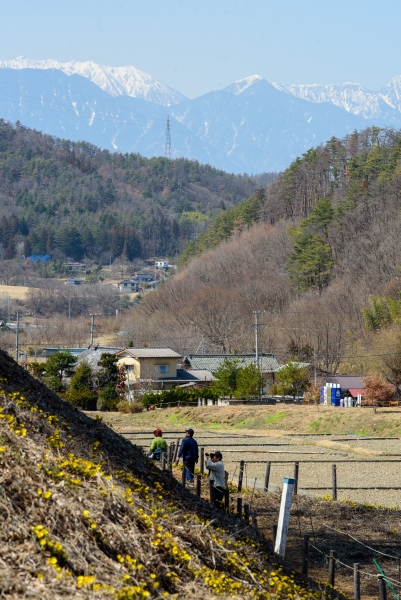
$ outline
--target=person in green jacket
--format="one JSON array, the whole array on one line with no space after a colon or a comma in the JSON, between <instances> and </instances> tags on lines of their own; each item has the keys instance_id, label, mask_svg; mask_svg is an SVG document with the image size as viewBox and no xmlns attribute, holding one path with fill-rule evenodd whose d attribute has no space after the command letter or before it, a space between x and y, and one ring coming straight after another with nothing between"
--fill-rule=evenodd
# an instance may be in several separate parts
<instances>
[{"instance_id":1,"label":"person in green jacket","mask_svg":"<svg viewBox=\"0 0 401 600\"><path fill-rule=\"evenodd\" d=\"M151 444L150 449L150 458L156 460L160 460L161 452L165 452L167 455L167 442L163 439L162 434L162 430L159 428L154 431L155 437Z\"/></svg>"}]
</instances>

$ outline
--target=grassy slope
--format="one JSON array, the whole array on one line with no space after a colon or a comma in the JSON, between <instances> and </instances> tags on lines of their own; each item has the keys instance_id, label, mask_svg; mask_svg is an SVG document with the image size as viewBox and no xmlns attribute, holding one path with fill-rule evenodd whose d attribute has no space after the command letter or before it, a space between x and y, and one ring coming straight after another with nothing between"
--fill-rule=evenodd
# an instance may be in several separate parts
<instances>
[{"instance_id":1,"label":"grassy slope","mask_svg":"<svg viewBox=\"0 0 401 600\"><path fill-rule=\"evenodd\" d=\"M23 286L16 286L0 285L0 296L9 297L13 299L17 299L24 300L30 288Z\"/></svg>"},{"instance_id":2,"label":"grassy slope","mask_svg":"<svg viewBox=\"0 0 401 600\"><path fill-rule=\"evenodd\" d=\"M0 587L3 597L57 600L63 598L116 598L123 600L168 596L172 598L212 598L216 596L244 598L325 598L324 591L311 592L312 584L296 583L293 576L284 577L267 556L267 545L259 542L250 528L244 531L244 523L213 509L209 505L181 487L168 473L162 473L133 446L102 423L87 416L59 398L34 379L7 355L0 350Z\"/></svg>"},{"instance_id":3,"label":"grassy slope","mask_svg":"<svg viewBox=\"0 0 401 600\"><path fill-rule=\"evenodd\" d=\"M266 432L276 435L282 433L328 433L339 434L352 432L360 435L397 436L401 435L401 409L377 409L376 414L372 408L352 409L346 409L326 407L283 405L264 407L193 407L173 408L148 412L137 415L124 415L117 413L105 414L105 420L121 429L129 427L137 430L147 426L150 430L157 426L190 426L220 430Z\"/></svg>"}]
</instances>

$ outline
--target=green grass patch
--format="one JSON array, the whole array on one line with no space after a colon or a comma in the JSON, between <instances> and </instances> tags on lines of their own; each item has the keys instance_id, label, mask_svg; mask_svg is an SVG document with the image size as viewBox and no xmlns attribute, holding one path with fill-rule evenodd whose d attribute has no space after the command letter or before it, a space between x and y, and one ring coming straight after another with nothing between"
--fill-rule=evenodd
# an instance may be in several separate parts
<instances>
[{"instance_id":1,"label":"green grass patch","mask_svg":"<svg viewBox=\"0 0 401 600\"><path fill-rule=\"evenodd\" d=\"M263 422L265 424L273 424L278 422L285 418L288 414L287 412L278 412L264 419Z\"/></svg>"},{"instance_id":2,"label":"green grass patch","mask_svg":"<svg viewBox=\"0 0 401 600\"><path fill-rule=\"evenodd\" d=\"M252 422L252 420L243 420L233 425L233 429L249 428Z\"/></svg>"},{"instance_id":3,"label":"green grass patch","mask_svg":"<svg viewBox=\"0 0 401 600\"><path fill-rule=\"evenodd\" d=\"M310 428L314 431L318 431L320 428L322 424L322 418L319 418L311 423L310 424Z\"/></svg>"}]
</instances>

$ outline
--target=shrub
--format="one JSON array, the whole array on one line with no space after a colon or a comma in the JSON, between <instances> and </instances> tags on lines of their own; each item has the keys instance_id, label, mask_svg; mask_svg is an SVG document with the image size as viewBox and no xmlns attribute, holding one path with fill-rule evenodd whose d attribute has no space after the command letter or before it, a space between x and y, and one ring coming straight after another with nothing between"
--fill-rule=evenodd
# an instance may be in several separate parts
<instances>
[{"instance_id":1,"label":"shrub","mask_svg":"<svg viewBox=\"0 0 401 600\"><path fill-rule=\"evenodd\" d=\"M148 392L142 396L142 401L144 406L147 410L152 405L176 405L180 404L184 405L197 405L198 401L198 398L204 398L216 400L218 397L218 393L214 390L210 388L188 390L184 390L180 388L175 388L171 390L165 390L160 393Z\"/></svg>"},{"instance_id":2,"label":"shrub","mask_svg":"<svg viewBox=\"0 0 401 600\"><path fill-rule=\"evenodd\" d=\"M125 413L129 413L130 411L130 404L128 401L124 400L122 401L120 401L117 405L117 410L120 412Z\"/></svg>"},{"instance_id":3,"label":"shrub","mask_svg":"<svg viewBox=\"0 0 401 600\"><path fill-rule=\"evenodd\" d=\"M66 390L66 386L65 382L61 381L60 380L57 376L49 376L45 378L45 384L52 390L56 392L62 392Z\"/></svg>"},{"instance_id":4,"label":"shrub","mask_svg":"<svg viewBox=\"0 0 401 600\"><path fill-rule=\"evenodd\" d=\"M70 391L73 392L91 390L93 389L93 375L92 370L90 366L86 361L82 361L76 369L74 374L71 378L70 385Z\"/></svg>"},{"instance_id":5,"label":"shrub","mask_svg":"<svg viewBox=\"0 0 401 600\"><path fill-rule=\"evenodd\" d=\"M98 397L97 404L97 410L102 411L113 411L117 410L117 405L120 400L120 398L113 384L109 384L100 392Z\"/></svg>"},{"instance_id":6,"label":"shrub","mask_svg":"<svg viewBox=\"0 0 401 600\"><path fill-rule=\"evenodd\" d=\"M117 409L119 412L126 413L138 413L142 412L144 407L142 403L140 402L136 402L130 403L127 401L120 401L117 405Z\"/></svg>"},{"instance_id":7,"label":"shrub","mask_svg":"<svg viewBox=\"0 0 401 600\"><path fill-rule=\"evenodd\" d=\"M81 390L71 390L65 394L66 400L78 408L85 410L96 410L97 399L97 395L92 391L88 389L83 389Z\"/></svg>"}]
</instances>

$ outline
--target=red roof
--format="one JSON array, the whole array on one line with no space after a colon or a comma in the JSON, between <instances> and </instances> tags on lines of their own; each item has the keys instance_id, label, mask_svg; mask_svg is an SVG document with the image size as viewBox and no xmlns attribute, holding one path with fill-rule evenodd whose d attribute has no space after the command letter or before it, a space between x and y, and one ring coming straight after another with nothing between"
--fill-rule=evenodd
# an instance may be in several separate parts
<instances>
[{"instance_id":1,"label":"red roof","mask_svg":"<svg viewBox=\"0 0 401 600\"><path fill-rule=\"evenodd\" d=\"M364 389L362 388L349 388L349 391L352 397L357 397L359 393L360 394L363 396L365 395L364 393Z\"/></svg>"}]
</instances>

